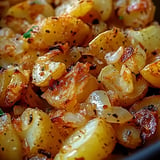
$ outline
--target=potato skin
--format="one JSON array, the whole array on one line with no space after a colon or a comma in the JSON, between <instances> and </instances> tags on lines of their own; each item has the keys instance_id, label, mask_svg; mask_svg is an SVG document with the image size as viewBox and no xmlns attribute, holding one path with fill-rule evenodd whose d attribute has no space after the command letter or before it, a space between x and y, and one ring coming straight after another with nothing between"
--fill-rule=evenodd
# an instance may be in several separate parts
<instances>
[{"instance_id":1,"label":"potato skin","mask_svg":"<svg viewBox=\"0 0 160 160\"><path fill-rule=\"evenodd\" d=\"M116 142L115 135L115 133L111 125L107 123L105 123L102 119L96 118L92 120L91 120L83 127L74 132L64 143L64 144L59 153L56 155L55 160L70 160L79 159L92 160L90 159L99 160L105 158L112 152Z\"/></svg>"},{"instance_id":2,"label":"potato skin","mask_svg":"<svg viewBox=\"0 0 160 160\"><path fill-rule=\"evenodd\" d=\"M1 107L5 105L5 99L6 95L7 87L9 84L11 80L11 77L14 72L14 70L12 69L7 69L9 70L4 70L4 71L0 73L0 96L1 94L0 99L0 105Z\"/></svg>"}]
</instances>

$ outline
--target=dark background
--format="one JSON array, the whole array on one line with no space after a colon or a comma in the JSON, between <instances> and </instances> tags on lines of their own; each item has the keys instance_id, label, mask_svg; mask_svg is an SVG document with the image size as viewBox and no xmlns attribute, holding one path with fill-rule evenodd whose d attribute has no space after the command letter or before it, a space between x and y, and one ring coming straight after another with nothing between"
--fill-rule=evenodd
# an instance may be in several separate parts
<instances>
[{"instance_id":1,"label":"dark background","mask_svg":"<svg viewBox=\"0 0 160 160\"><path fill-rule=\"evenodd\" d=\"M160 23L160 0L153 0L154 3L156 7L155 19Z\"/></svg>"}]
</instances>

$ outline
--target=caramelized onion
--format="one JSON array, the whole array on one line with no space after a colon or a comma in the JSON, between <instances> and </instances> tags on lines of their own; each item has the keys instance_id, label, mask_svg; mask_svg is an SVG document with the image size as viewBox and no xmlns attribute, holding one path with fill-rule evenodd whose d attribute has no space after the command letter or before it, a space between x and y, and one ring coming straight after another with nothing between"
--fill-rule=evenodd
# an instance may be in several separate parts
<instances>
[{"instance_id":1,"label":"caramelized onion","mask_svg":"<svg viewBox=\"0 0 160 160\"><path fill-rule=\"evenodd\" d=\"M122 46L120 47L119 48L116 52L110 52L105 55L105 59L108 65L109 64L113 64L119 61L119 60L123 54L124 50L124 49Z\"/></svg>"},{"instance_id":2,"label":"caramelized onion","mask_svg":"<svg viewBox=\"0 0 160 160\"><path fill-rule=\"evenodd\" d=\"M86 101L89 103L96 104L96 109L98 116L101 116L101 114L104 108L112 107L111 106L111 104L106 91L102 90L98 90L94 91L91 93Z\"/></svg>"},{"instance_id":3,"label":"caramelized onion","mask_svg":"<svg viewBox=\"0 0 160 160\"><path fill-rule=\"evenodd\" d=\"M109 107L103 110L102 116L107 122L112 123L124 123L130 121L133 117L131 113L126 109L118 106L113 106L115 107Z\"/></svg>"}]
</instances>

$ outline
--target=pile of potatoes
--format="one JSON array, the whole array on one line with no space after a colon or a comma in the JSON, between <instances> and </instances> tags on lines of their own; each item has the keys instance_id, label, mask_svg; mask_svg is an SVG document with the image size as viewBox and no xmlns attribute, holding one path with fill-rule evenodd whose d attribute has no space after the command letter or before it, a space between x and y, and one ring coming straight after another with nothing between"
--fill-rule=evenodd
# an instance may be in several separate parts
<instances>
[{"instance_id":1,"label":"pile of potatoes","mask_svg":"<svg viewBox=\"0 0 160 160\"><path fill-rule=\"evenodd\" d=\"M40 159L71 160L100 160L109 158L115 148L116 143L133 150L154 139L160 139L159 117L160 115L160 92L155 95L149 95L150 90L160 89L160 25L154 20L154 16L156 8L154 4L151 0L137 0L135 1L115 0L15 0L1 0L0 5L0 45L0 160L10 160L14 159L18 160L27 159L31 160Z\"/></svg>"}]
</instances>

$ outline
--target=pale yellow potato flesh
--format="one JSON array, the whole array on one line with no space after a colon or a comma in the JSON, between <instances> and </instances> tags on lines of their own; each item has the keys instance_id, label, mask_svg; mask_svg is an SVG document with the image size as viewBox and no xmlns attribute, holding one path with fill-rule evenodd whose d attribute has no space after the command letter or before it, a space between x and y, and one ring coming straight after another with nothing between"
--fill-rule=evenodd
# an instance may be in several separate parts
<instances>
[{"instance_id":1,"label":"pale yellow potato flesh","mask_svg":"<svg viewBox=\"0 0 160 160\"><path fill-rule=\"evenodd\" d=\"M72 134L65 142L59 153L56 155L55 160L73 160L82 158L86 160L92 160L90 159L99 160L105 158L111 153L114 147L116 142L114 130L110 124L106 123L101 119L97 118L95 118L87 123L85 126L80 129L79 129Z\"/></svg>"}]
</instances>

